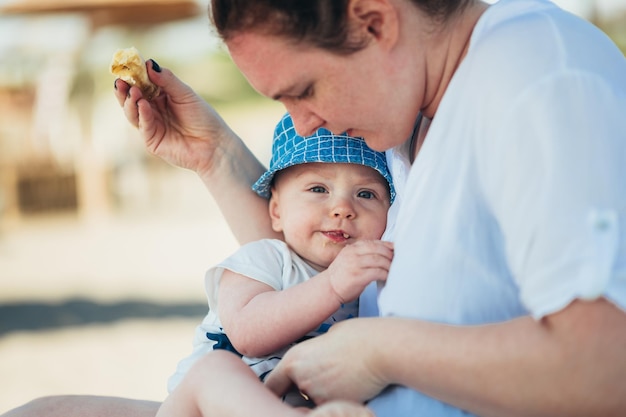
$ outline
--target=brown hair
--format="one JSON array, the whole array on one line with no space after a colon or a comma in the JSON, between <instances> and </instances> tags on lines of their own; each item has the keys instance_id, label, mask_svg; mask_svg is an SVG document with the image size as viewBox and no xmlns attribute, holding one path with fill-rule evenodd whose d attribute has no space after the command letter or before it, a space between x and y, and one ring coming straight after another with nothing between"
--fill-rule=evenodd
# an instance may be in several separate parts
<instances>
[{"instance_id":1,"label":"brown hair","mask_svg":"<svg viewBox=\"0 0 626 417\"><path fill-rule=\"evenodd\" d=\"M347 54L358 51L366 45L366 40L354 38L351 34L347 13L349 0L211 0L209 8L209 16L219 36L225 41L238 33L254 30L267 34L281 36L292 39L296 43L302 42L338 53ZM443 23L471 0L410 0L417 7L437 21Z\"/></svg>"}]
</instances>

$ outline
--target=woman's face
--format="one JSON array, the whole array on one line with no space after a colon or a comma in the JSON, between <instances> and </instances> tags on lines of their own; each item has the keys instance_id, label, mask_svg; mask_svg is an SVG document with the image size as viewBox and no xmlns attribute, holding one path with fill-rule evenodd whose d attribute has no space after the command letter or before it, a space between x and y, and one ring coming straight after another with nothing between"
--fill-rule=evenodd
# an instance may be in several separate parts
<instances>
[{"instance_id":1,"label":"woman's face","mask_svg":"<svg viewBox=\"0 0 626 417\"><path fill-rule=\"evenodd\" d=\"M242 33L232 38L227 45L234 61L253 87L262 94L283 103L293 119L297 132L301 135L309 135L319 128L324 127L337 134L347 131L350 135L363 137L371 148L382 151L404 142L411 133L419 107L414 91L403 79L401 72L396 70L390 53L374 41L361 51L348 55L338 55L325 50L291 42L285 38L255 33Z\"/></svg>"}]
</instances>

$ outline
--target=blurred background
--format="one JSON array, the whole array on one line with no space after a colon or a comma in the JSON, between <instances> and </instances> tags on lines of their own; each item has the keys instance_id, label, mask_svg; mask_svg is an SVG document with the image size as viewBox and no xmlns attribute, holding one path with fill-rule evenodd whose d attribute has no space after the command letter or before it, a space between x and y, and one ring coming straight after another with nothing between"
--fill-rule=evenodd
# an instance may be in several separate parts
<instances>
[{"instance_id":1,"label":"blurred background","mask_svg":"<svg viewBox=\"0 0 626 417\"><path fill-rule=\"evenodd\" d=\"M195 174L169 165L146 152L136 131L127 122L113 95L113 78L107 68L116 49L136 46L146 58L153 58L162 66L168 67L212 104L262 161L268 161L273 126L283 112L282 106L256 94L240 75L211 31L206 15L208 0L0 0L0 388L0 413L38 396L58 394L91 394L162 400L166 394L166 380L179 360L190 352L193 329L207 311L202 279L205 270L232 252L237 245L206 189ZM560 5L600 26L626 52L626 0L557 0Z\"/></svg>"}]
</instances>

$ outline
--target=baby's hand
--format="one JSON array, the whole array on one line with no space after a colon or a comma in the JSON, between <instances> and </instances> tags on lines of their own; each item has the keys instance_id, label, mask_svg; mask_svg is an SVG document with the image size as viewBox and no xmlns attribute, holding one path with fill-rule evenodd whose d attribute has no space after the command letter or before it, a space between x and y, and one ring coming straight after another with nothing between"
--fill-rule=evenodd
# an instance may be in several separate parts
<instances>
[{"instance_id":1,"label":"baby's hand","mask_svg":"<svg viewBox=\"0 0 626 417\"><path fill-rule=\"evenodd\" d=\"M360 241L343 248L336 258L325 272L334 291L342 303L348 302L357 298L369 283L376 281L386 281L394 252L392 243L378 240Z\"/></svg>"}]
</instances>

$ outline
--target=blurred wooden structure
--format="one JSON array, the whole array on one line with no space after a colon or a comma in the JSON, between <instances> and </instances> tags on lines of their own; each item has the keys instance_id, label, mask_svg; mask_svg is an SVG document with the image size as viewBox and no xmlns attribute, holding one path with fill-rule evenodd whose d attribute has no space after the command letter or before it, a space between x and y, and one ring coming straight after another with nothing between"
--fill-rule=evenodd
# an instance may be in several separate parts
<instances>
[{"instance_id":1,"label":"blurred wooden structure","mask_svg":"<svg viewBox=\"0 0 626 417\"><path fill-rule=\"evenodd\" d=\"M38 100L48 102L48 108L58 108L69 95L72 82L65 86L60 86L56 92L42 91L41 86L29 87L29 91L16 91L14 87L4 88L0 85L0 109L4 109L2 117L4 127L0 131L0 153L5 145L5 158L0 158L0 221L3 213L18 219L21 215L50 211L76 211L88 216L107 208L109 195L107 172L98 154L94 151L89 129L83 129L82 137L83 148L80 153L79 159L68 165L57 161L41 138L34 138L31 127L40 122L38 112L34 110ZM200 15L203 11L198 1L194 0L9 0L0 4L0 16L16 16L31 17L74 14L87 19L91 33L103 27L116 25L131 28L144 28L174 21L192 18ZM26 151L26 155L20 155L19 161L7 160L10 145L2 141L3 134L16 138ZM81 50L67 51L61 60L70 71L78 65L77 61ZM89 125L90 114L83 114L84 124ZM11 132L5 128L11 124ZM84 110L91 109L91 103ZM41 71L46 70L45 64Z\"/></svg>"},{"instance_id":2,"label":"blurred wooden structure","mask_svg":"<svg viewBox=\"0 0 626 417\"><path fill-rule=\"evenodd\" d=\"M193 0L57 0L12 0L0 6L0 13L7 15L26 15L60 13L80 13L88 16L91 20L95 27L110 25L153 25L193 17L201 13L198 2Z\"/></svg>"}]
</instances>

